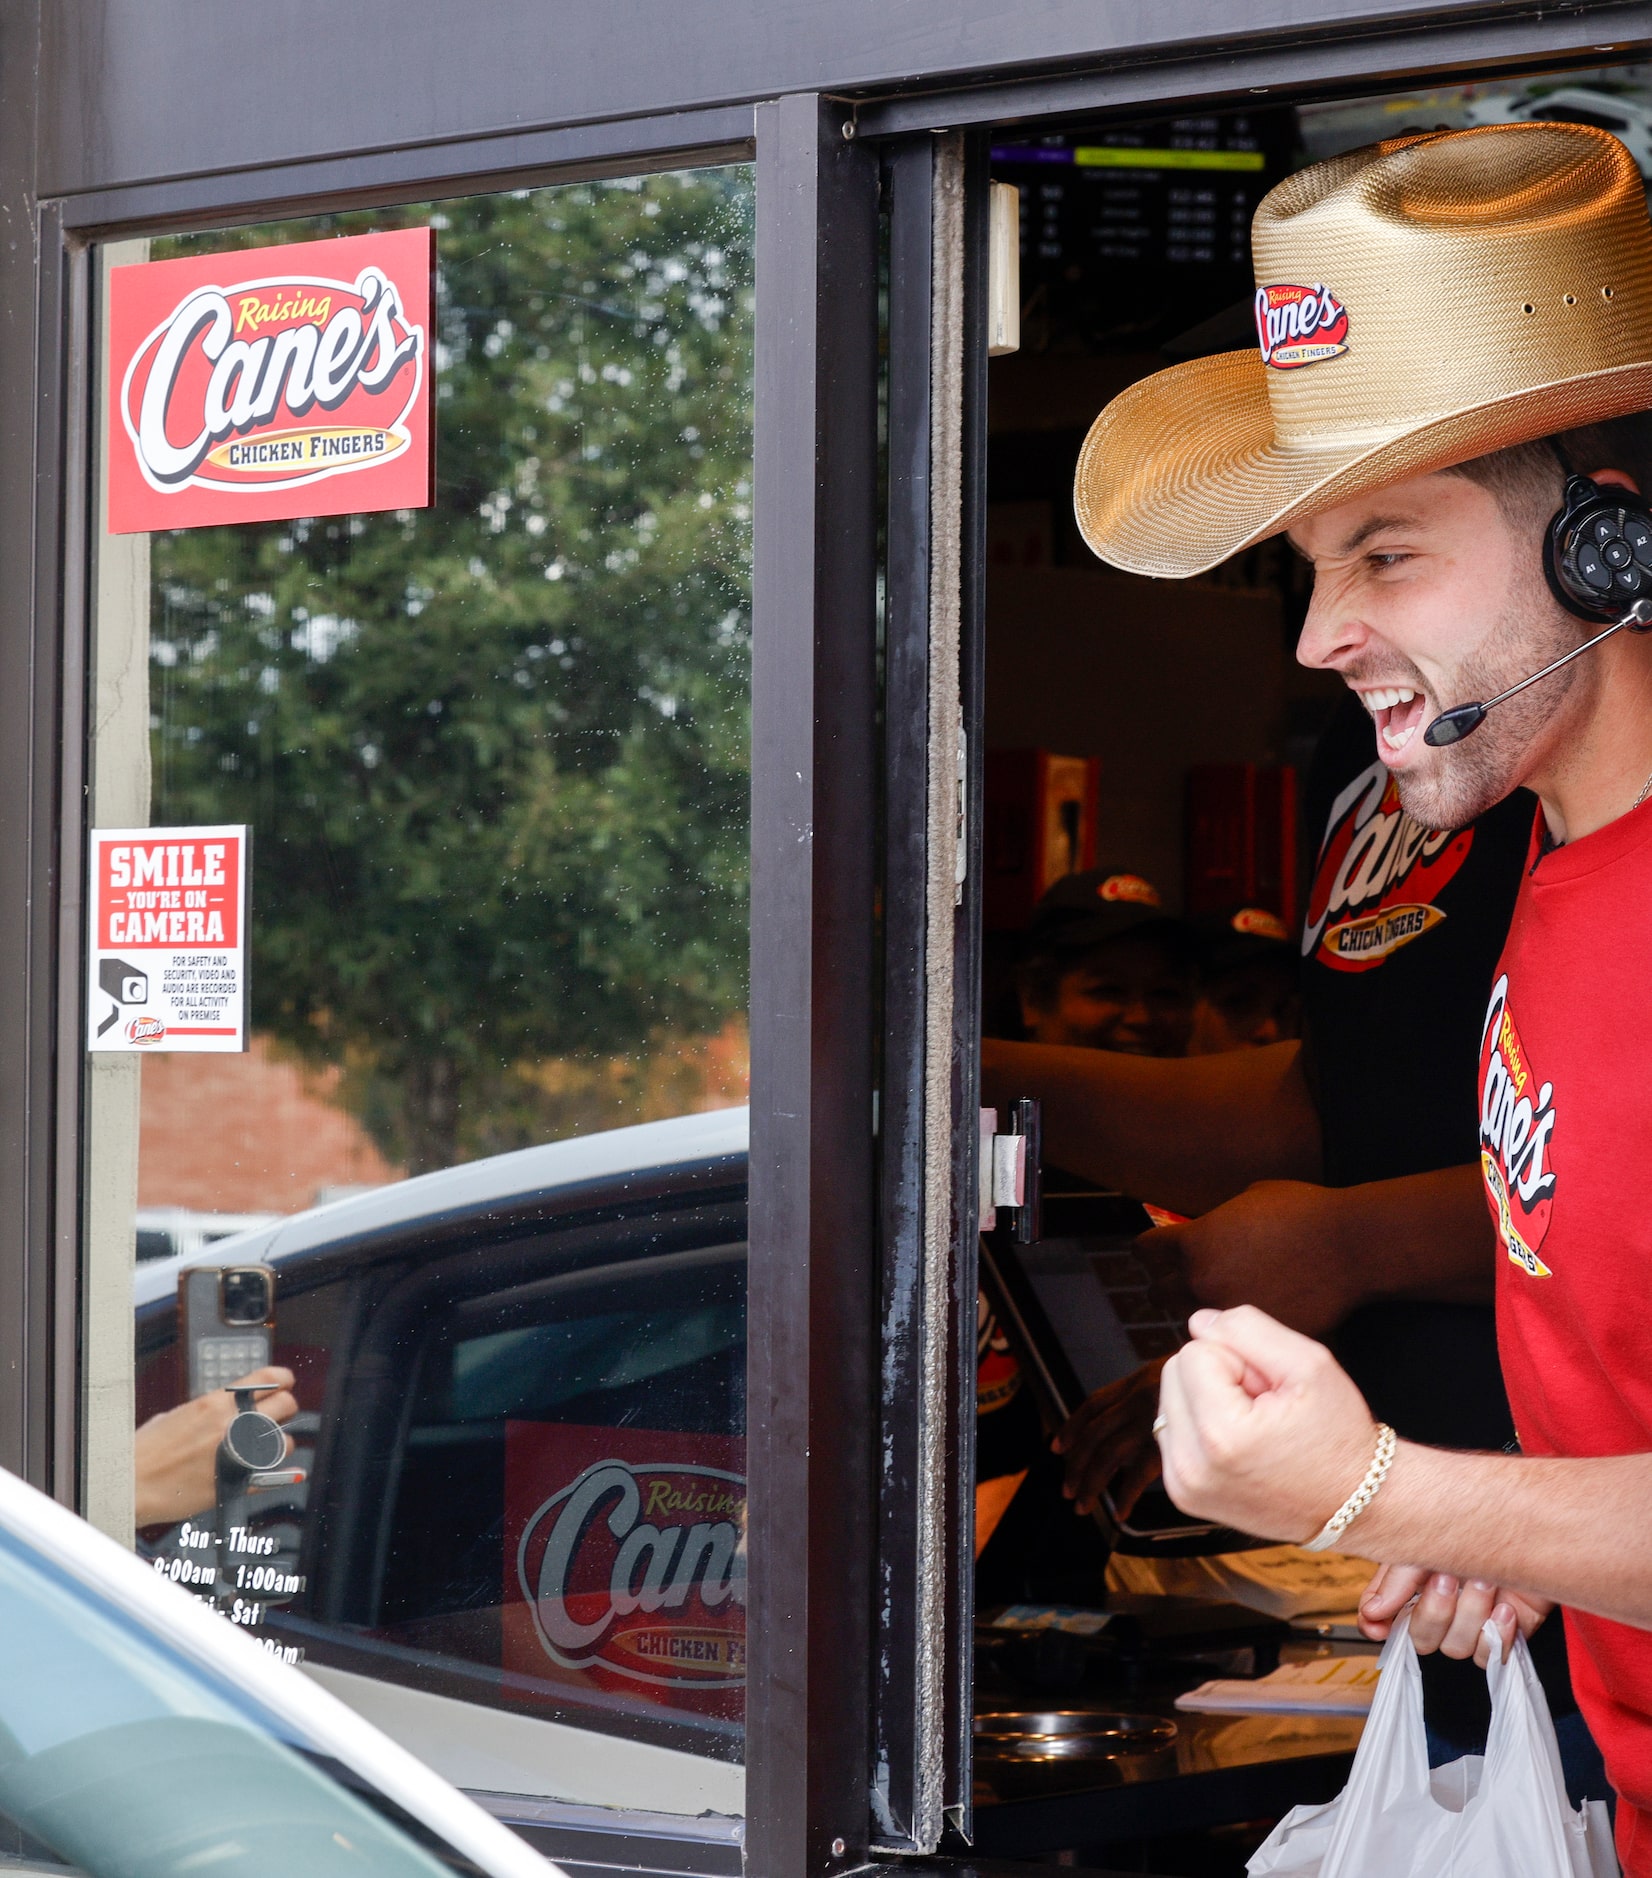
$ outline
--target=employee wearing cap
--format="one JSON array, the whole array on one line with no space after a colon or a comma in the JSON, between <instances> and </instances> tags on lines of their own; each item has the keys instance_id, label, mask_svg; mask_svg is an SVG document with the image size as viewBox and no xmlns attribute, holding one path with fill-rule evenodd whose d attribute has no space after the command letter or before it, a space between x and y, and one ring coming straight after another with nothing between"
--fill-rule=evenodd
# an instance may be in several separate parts
<instances>
[{"instance_id":1,"label":"employee wearing cap","mask_svg":"<svg viewBox=\"0 0 1652 1878\"><path fill-rule=\"evenodd\" d=\"M1652 1110L1641 1095L1652 999L1652 641L1620 632L1525 690L1514 688L1594 636L1575 614L1594 566L1610 547L1627 596L1652 569L1629 559L1652 525L1633 501L1634 436L1599 427L1652 405L1652 235L1641 178L1622 144L1592 127L1536 123L1393 140L1299 173L1269 195L1255 217L1260 350L1185 364L1134 385L1098 418L1081 459L1077 508L1088 540L1105 559L1143 574L1183 578L1283 530L1316 571L1298 658L1341 675L1373 714L1381 757L1407 810L1425 828L1459 828L1524 783L1540 800L1510 932L1481 1019L1479 1130L1487 1200L1495 1227L1499 1346L1522 1452L1456 1454L1392 1438L1327 1350L1250 1307L1200 1314L1163 1380L1158 1428L1167 1486L1183 1508L1270 1538L1336 1544L1386 1563L1363 1608L1374 1635L1418 1592L1414 1632L1462 1653L1479 1648L1486 1619L1505 1640L1563 1605L1579 1696L1618 1793L1619 1851L1630 1874L1652 1874L1652 1339L1645 1303L1652 1267L1652 1213L1638 1198L1652 1155ZM1576 475L1592 478L1608 525L1588 556L1551 516L1589 496ZM1461 743L1424 737L1441 714L1509 693Z\"/></svg>"},{"instance_id":2,"label":"employee wearing cap","mask_svg":"<svg viewBox=\"0 0 1652 1878\"><path fill-rule=\"evenodd\" d=\"M1200 988L1187 1054L1199 1057L1264 1047L1301 1036L1300 994L1288 927L1278 915L1265 908L1242 906L1190 920L1198 958Z\"/></svg>"},{"instance_id":3,"label":"employee wearing cap","mask_svg":"<svg viewBox=\"0 0 1652 1878\"><path fill-rule=\"evenodd\" d=\"M1153 1234L1157 1250L1175 1252L1203 1303L1261 1302L1298 1328L1327 1333L1377 1414L1413 1440L1501 1450L1515 1438L1498 1364L1491 1302L1493 1240L1480 1189L1474 1091L1481 1016L1518 888L1534 805L1524 791L1462 829L1435 835L1403 813L1376 749L1372 715L1352 696L1320 741L1307 776L1304 819L1317 848L1300 945L1286 942L1284 923L1254 907L1189 922L1200 952L1200 988L1186 1060L1143 1061L1117 1052L987 1044L992 1101L1020 1092L1043 1095L1049 1152L1075 1173L1204 1215ZM1107 1494L1124 1514L1160 1472L1152 1434L1161 1362L1093 1394L1056 1438L1068 1496L1082 1514ZM1483 1751L1489 1714L1484 1677L1472 1664L1432 1655L1423 1664L1433 1759ZM1605 1775L1570 1688L1562 1630L1548 1625L1533 1641L1573 1798L1604 1795Z\"/></svg>"},{"instance_id":4,"label":"employee wearing cap","mask_svg":"<svg viewBox=\"0 0 1652 1878\"><path fill-rule=\"evenodd\" d=\"M1016 981L1026 1036L1039 1044L1081 1047L1156 1058L1179 1057L1187 1051L1194 1023L1197 982L1195 948L1187 927L1164 912L1160 893L1145 877L1122 868L1106 867L1066 875L1047 890L1038 903L1022 945Z\"/></svg>"}]
</instances>

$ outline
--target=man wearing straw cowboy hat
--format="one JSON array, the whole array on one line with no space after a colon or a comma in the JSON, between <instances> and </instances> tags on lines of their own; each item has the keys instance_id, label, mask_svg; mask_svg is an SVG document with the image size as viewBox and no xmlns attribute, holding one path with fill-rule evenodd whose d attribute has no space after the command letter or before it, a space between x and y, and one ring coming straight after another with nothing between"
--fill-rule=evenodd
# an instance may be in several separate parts
<instances>
[{"instance_id":1,"label":"man wearing straw cowboy hat","mask_svg":"<svg viewBox=\"0 0 1652 1878\"><path fill-rule=\"evenodd\" d=\"M1282 530L1315 569L1299 659L1339 673L1372 714L1380 753L1410 814L1428 828L1460 828L1522 783L1539 797L1529 862L1486 1015L1480 1059L1480 1162L1497 1231L1498 1344L1522 1452L1465 1455L1394 1440L1326 1349L1251 1308L1197 1314L1191 1343L1165 1368L1157 1425L1167 1487L1183 1508L1269 1538L1347 1549L1386 1562L1362 1609L1374 1636L1418 1593L1413 1634L1459 1655L1475 1652L1488 1617L1508 1640L1563 1605L1577 1692L1617 1791L1620 1852L1630 1873L1652 1873L1652 1218L1640 1189L1652 1174L1652 1106L1641 1095L1652 1025L1652 636L1616 631L1583 658L1572 655L1652 594L1652 519L1635 497L1639 426L1619 422L1652 406L1652 237L1640 175L1620 142L1584 125L1535 123L1395 140L1304 170L1271 192L1254 220L1259 347L1159 372L1111 402L1086 439L1075 490L1080 527L1102 558L1139 574L1184 578Z\"/></svg>"}]
</instances>

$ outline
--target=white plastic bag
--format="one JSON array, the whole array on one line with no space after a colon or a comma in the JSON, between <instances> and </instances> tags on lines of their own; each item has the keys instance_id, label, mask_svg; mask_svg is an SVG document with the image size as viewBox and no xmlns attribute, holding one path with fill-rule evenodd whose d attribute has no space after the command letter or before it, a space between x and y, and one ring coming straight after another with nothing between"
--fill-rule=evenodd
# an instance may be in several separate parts
<instances>
[{"instance_id":1,"label":"white plastic bag","mask_svg":"<svg viewBox=\"0 0 1652 1878\"><path fill-rule=\"evenodd\" d=\"M1486 1754L1428 1769L1421 1675L1406 1611L1396 1623L1381 1655L1379 1684L1346 1788L1331 1803L1294 1809L1247 1864L1251 1878L1616 1878L1619 1871L1605 1803L1589 1801L1579 1814L1567 1802L1553 1725L1524 1640L1517 1639L1505 1666L1496 1632L1488 1672L1492 1711Z\"/></svg>"}]
</instances>

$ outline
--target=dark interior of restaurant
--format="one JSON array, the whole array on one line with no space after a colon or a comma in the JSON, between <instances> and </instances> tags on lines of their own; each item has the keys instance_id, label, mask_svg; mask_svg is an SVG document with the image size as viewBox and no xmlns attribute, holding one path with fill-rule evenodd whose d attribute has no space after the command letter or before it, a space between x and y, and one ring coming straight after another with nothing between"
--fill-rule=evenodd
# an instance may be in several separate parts
<instances>
[{"instance_id":1,"label":"dark interior of restaurant","mask_svg":"<svg viewBox=\"0 0 1652 1878\"><path fill-rule=\"evenodd\" d=\"M1338 680L1298 668L1291 654L1307 595L1306 571L1282 541L1265 542L1191 582L1155 582L1106 567L1083 542L1073 515L1073 468L1085 431L1106 402L1132 382L1175 362L1252 344L1250 217L1263 193L1304 159L1294 109L1085 130L993 146L993 176L1021 190L1022 324L1020 350L990 362L986 732L988 753L1031 750L1096 759L1092 864L1140 875L1159 889L1168 910L1197 914L1268 895L1288 924L1298 886L1294 871L1266 882L1225 873L1222 853L1189 850L1188 808L1242 811L1247 766L1297 769L1342 694ZM1005 772L989 753L987 820L988 1029L1003 1015L1004 945L1065 856L1045 856L1036 891L1029 875L1018 903L1007 890L1006 810L993 785ZM1140 155L1188 167L1141 168L1115 159Z\"/></svg>"},{"instance_id":2,"label":"dark interior of restaurant","mask_svg":"<svg viewBox=\"0 0 1652 1878\"><path fill-rule=\"evenodd\" d=\"M1205 1054L1299 1037L1298 942L1321 828L1306 825L1302 787L1315 747L1347 697L1339 677L1302 668L1293 654L1311 592L1311 569L1283 538L1263 541L1193 579L1153 581L1106 566L1085 543L1074 515L1074 468L1087 430L1109 398L1167 365L1255 345L1250 221L1263 194L1303 165L1404 132L1548 117L1611 128L1652 169L1645 72L1629 68L1307 106L1278 106L1153 122L1076 123L1055 132L994 137L992 178L1020 191L1020 348L989 362L982 1023L986 1037L1076 1043L1162 1056ZM1137 1836L1040 1852L1061 1862L1176 1874L1238 1873L1293 1800L1336 1793L1359 1724L1331 1713L1190 1713L1173 1699L1198 1683L1369 1650L1352 1624L1361 1567L1316 1578L1294 1547L1245 1551L1236 1536L1194 1527L1152 1491L1128 1520L1076 1517L1048 1441L1075 1400L1176 1349L1190 1298L1176 1265L1135 1245L1155 1196L1114 1194L1046 1162L1039 1224L998 1225L983 1241L978 1359L976 1793L978 1806L1203 1770L1300 1759L1297 1786L1263 1818L1171 1822L1143 1805ZM1154 914L1160 957L1127 989L1092 986L1102 1002L1138 995L1145 1011L1133 1032L1066 1026L1039 968L1048 922L1096 894Z\"/></svg>"}]
</instances>

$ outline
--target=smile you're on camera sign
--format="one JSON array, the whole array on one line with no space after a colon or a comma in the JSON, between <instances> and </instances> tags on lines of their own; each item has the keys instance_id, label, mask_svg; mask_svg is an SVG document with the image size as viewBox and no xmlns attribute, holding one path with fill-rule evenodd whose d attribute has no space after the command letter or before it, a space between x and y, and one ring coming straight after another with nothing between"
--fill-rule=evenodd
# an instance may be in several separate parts
<instances>
[{"instance_id":1,"label":"smile you're on camera sign","mask_svg":"<svg viewBox=\"0 0 1652 1878\"><path fill-rule=\"evenodd\" d=\"M248 870L248 831L244 825L97 830L91 834L88 1048L100 1052L240 1052L246 1049Z\"/></svg>"},{"instance_id":2,"label":"smile you're on camera sign","mask_svg":"<svg viewBox=\"0 0 1652 1878\"><path fill-rule=\"evenodd\" d=\"M109 312L111 405L108 438L108 526L114 534L425 506L431 502L432 456L430 327L434 233L428 227L125 266L111 270Z\"/></svg>"}]
</instances>

